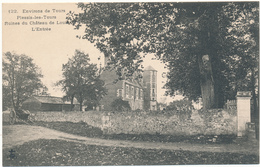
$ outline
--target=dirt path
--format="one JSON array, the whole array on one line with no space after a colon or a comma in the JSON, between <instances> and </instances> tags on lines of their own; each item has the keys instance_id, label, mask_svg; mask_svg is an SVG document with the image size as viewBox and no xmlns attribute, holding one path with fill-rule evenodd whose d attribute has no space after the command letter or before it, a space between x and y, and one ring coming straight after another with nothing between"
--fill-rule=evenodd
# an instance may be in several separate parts
<instances>
[{"instance_id":1,"label":"dirt path","mask_svg":"<svg viewBox=\"0 0 260 167\"><path fill-rule=\"evenodd\" d=\"M148 149L156 149L179 150L200 151L219 152L224 152L241 153L254 154L258 155L258 146L256 143L232 144L200 144L180 143L182 142L174 143L147 142L126 141L122 140L108 140L95 138L91 138L79 136L74 135L58 131L39 126L19 125L13 125L11 126L3 126L3 149L7 148L11 148L17 145L21 145L26 142L34 140L43 139L57 139L69 141L82 143L88 145L99 145L103 146L124 147L130 147Z\"/></svg>"}]
</instances>

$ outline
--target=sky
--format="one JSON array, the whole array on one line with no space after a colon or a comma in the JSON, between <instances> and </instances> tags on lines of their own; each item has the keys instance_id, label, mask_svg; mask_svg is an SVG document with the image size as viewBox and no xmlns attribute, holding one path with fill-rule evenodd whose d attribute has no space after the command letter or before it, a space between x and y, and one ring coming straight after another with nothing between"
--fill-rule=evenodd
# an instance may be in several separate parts
<instances>
[{"instance_id":1,"label":"sky","mask_svg":"<svg viewBox=\"0 0 260 167\"><path fill-rule=\"evenodd\" d=\"M18 54L24 54L32 58L33 58L35 64L40 68L43 75L42 81L44 85L46 85L51 96L56 96L60 97L64 95L60 88L54 85L58 80L62 79L62 64L65 64L74 54L76 48L90 55L91 61L92 63L103 64L103 54L93 46L94 45L86 40L76 38L77 35L83 35L83 29L76 31L72 25L59 24L66 21L66 14L70 11L81 11L77 7L75 3L4 3L2 6L2 53L9 51ZM162 73L166 71L164 68L164 64L157 60L152 60L153 55L147 55L144 61L143 67L151 65L158 71L157 86L157 97L158 101L172 101L172 98L163 96L165 91L162 88L167 79L162 78ZM37 28L48 28L49 31L37 31ZM177 97L174 99L179 99L182 97ZM46 24L39 24L39 22L44 23ZM100 56L101 60L97 60Z\"/></svg>"}]
</instances>

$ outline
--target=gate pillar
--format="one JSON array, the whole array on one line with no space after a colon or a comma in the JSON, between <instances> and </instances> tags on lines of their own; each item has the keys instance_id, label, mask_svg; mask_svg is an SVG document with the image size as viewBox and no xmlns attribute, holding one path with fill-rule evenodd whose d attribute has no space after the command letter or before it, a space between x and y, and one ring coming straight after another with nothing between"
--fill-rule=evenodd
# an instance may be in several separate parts
<instances>
[{"instance_id":1,"label":"gate pillar","mask_svg":"<svg viewBox=\"0 0 260 167\"><path fill-rule=\"evenodd\" d=\"M251 92L247 91L238 91L237 94L237 128L237 136L240 137L245 136L246 132L246 124L249 122L251 122L250 106Z\"/></svg>"}]
</instances>

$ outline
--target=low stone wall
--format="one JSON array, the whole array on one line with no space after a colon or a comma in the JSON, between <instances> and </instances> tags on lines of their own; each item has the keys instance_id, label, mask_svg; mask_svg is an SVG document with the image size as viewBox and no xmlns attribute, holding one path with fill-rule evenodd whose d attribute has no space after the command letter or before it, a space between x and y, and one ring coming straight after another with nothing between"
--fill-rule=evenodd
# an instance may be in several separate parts
<instances>
[{"instance_id":1,"label":"low stone wall","mask_svg":"<svg viewBox=\"0 0 260 167\"><path fill-rule=\"evenodd\" d=\"M92 126L102 128L102 114L101 112L93 111L84 112L76 111L69 112L51 111L47 111L45 112L31 112L35 121L52 122L75 122L73 123L80 122L84 122ZM8 113L7 111L3 113L3 122L8 122L9 120L9 111Z\"/></svg>"},{"instance_id":2,"label":"low stone wall","mask_svg":"<svg viewBox=\"0 0 260 167\"><path fill-rule=\"evenodd\" d=\"M5 122L9 122L9 111L3 111L2 114L2 121Z\"/></svg>"},{"instance_id":3,"label":"low stone wall","mask_svg":"<svg viewBox=\"0 0 260 167\"><path fill-rule=\"evenodd\" d=\"M70 112L36 112L35 117L35 121L52 122L75 122L73 123L80 122L84 122L92 126L101 128L102 126L102 122L101 117L102 119L102 114L101 112L93 111L83 112L77 111L74 111Z\"/></svg>"},{"instance_id":4,"label":"low stone wall","mask_svg":"<svg viewBox=\"0 0 260 167\"><path fill-rule=\"evenodd\" d=\"M10 111L6 110L8 111L3 111L2 114L2 122L5 123L9 123L9 121ZM16 122L22 123L20 122L23 122L18 119L16 119Z\"/></svg>"},{"instance_id":5,"label":"low stone wall","mask_svg":"<svg viewBox=\"0 0 260 167\"><path fill-rule=\"evenodd\" d=\"M193 111L190 118L183 119L176 115L170 116L158 115L151 115L144 113L137 114L129 112L127 113L111 113L106 116L103 116L103 120L104 124L103 128L107 134L118 134L122 133L129 134L146 134L144 133L153 134L159 134L182 135L195 135L199 134L208 135L234 134L236 134L236 116L228 113L227 111L221 110L215 111L209 111L206 117L202 112L202 114L197 111Z\"/></svg>"},{"instance_id":6,"label":"low stone wall","mask_svg":"<svg viewBox=\"0 0 260 167\"><path fill-rule=\"evenodd\" d=\"M184 118L177 115L152 114L145 112L103 112L99 111L77 112L35 112L35 121L54 122L84 122L92 126L101 128L105 133L112 134L118 134L122 133L127 134L157 134L180 135L195 135L199 134L210 135L233 134L237 134L237 128L236 124L237 118L235 112L230 112L226 110L211 110L204 113L199 112L201 111L193 111L190 118ZM9 120L9 116L6 113L2 115L4 121Z\"/></svg>"}]
</instances>

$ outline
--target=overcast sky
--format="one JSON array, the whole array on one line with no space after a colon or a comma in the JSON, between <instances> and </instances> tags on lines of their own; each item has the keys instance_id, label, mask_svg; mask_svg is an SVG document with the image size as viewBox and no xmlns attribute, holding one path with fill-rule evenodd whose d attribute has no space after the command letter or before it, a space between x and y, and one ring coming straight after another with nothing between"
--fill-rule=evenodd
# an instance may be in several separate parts
<instances>
[{"instance_id":1,"label":"overcast sky","mask_svg":"<svg viewBox=\"0 0 260 167\"><path fill-rule=\"evenodd\" d=\"M66 21L66 13L70 11L79 11L75 3L35 3L37 4L28 3L18 4L13 3L11 4L2 4L2 45L2 51L5 52L10 51L19 54L24 54L33 58L35 63L40 67L44 76L42 80L44 84L48 87L49 93L53 96L63 96L63 92L58 88L54 86L54 83L61 79L62 70L62 64L66 63L70 57L72 57L76 48L89 54L92 62L98 64L103 63L103 54L98 51L93 45L86 40L76 38L76 35L82 34L82 31L74 30L73 26L64 24L57 24L57 21L62 22ZM163 79L161 75L165 70L163 64L156 60L151 60L152 55L150 55L145 58L144 67L151 65L158 71L158 97L159 102L165 90L161 89L163 85ZM51 31L31 31L37 27L51 28ZM32 10L42 10L44 13L28 13ZM47 25L35 25L36 21L49 23ZM23 18L28 16L37 17L44 17L41 19L34 19ZM11 22L20 22L20 25L11 25ZM21 25L23 21L29 23L26 25ZM54 25L49 24L50 21L55 21ZM50 10L50 13L45 13L45 9ZM61 13L53 12L60 9ZM49 15L51 19L43 18ZM100 61L98 61L98 57L102 57Z\"/></svg>"}]
</instances>

